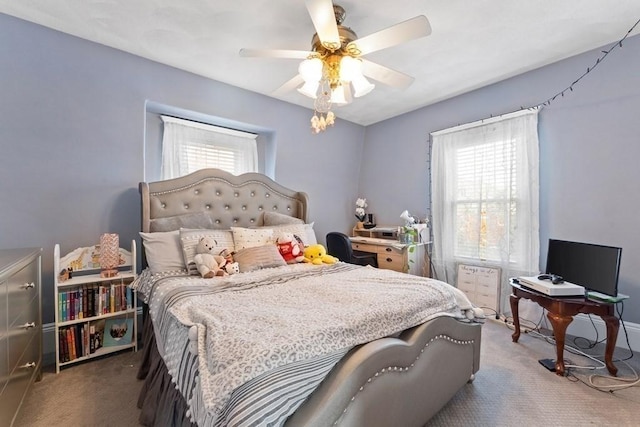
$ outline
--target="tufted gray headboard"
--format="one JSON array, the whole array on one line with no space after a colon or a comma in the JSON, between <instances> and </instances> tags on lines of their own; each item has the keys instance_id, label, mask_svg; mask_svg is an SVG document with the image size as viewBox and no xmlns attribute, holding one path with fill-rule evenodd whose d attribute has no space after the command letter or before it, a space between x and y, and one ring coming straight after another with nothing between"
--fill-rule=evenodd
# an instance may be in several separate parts
<instances>
[{"instance_id":1,"label":"tufted gray headboard","mask_svg":"<svg viewBox=\"0 0 640 427\"><path fill-rule=\"evenodd\" d=\"M203 169L179 178L162 181L140 183L139 187L142 199L142 232L170 231L182 228L204 228L227 229L232 226L247 227L261 226L263 222L263 213L267 211L280 213L307 221L308 211L308 197L306 193L288 189L264 175L256 173L248 173L237 176L218 169Z\"/></svg>"}]
</instances>

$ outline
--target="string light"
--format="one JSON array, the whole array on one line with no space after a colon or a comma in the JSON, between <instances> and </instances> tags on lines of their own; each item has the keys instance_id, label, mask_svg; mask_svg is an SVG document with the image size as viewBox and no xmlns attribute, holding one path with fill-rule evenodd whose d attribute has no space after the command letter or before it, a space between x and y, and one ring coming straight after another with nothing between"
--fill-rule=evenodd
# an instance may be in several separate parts
<instances>
[{"instance_id":1,"label":"string light","mask_svg":"<svg viewBox=\"0 0 640 427\"><path fill-rule=\"evenodd\" d=\"M567 87L554 95L545 101L535 105L527 107L521 106L520 110L528 109L529 110L541 109L550 105L558 96L563 97L567 91L572 92L574 91L574 86L583 78L592 71L616 48L622 48L623 43L626 39L640 23L640 19L638 19L622 38L614 44L607 50L601 51L602 55L596 61L592 67L587 67L586 71L575 80ZM491 119L495 115L490 115ZM488 120L486 119L482 119L481 121Z\"/></svg>"}]
</instances>

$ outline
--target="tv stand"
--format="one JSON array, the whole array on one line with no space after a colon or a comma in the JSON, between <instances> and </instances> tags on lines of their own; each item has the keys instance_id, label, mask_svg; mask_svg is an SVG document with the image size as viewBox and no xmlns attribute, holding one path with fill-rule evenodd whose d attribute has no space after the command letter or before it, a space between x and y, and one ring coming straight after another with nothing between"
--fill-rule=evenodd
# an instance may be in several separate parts
<instances>
[{"instance_id":1,"label":"tv stand","mask_svg":"<svg viewBox=\"0 0 640 427\"><path fill-rule=\"evenodd\" d=\"M610 303L595 301L582 297L555 297L547 295L522 287L518 284L511 281L512 291L510 298L510 304L513 316L515 330L511 337L515 344L520 336L520 327L518 310L519 300L525 298L534 301L548 311L547 316L551 323L556 343L556 354L555 371L557 375L564 376L565 372L564 359L564 350L566 330L576 314L581 313L598 315L603 319L606 325L607 335L605 354L605 363L608 370L615 377L618 369L612 361L619 328L619 320L615 315L615 305Z\"/></svg>"}]
</instances>

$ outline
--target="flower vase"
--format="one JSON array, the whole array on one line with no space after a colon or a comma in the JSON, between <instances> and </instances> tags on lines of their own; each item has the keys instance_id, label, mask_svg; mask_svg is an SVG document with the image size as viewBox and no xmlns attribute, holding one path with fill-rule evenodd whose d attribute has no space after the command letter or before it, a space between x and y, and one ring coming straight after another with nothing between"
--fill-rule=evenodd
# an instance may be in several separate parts
<instances>
[{"instance_id":1,"label":"flower vase","mask_svg":"<svg viewBox=\"0 0 640 427\"><path fill-rule=\"evenodd\" d=\"M364 229L364 223L362 221L358 221L356 224L356 229L360 230L363 229Z\"/></svg>"},{"instance_id":2,"label":"flower vase","mask_svg":"<svg viewBox=\"0 0 640 427\"><path fill-rule=\"evenodd\" d=\"M100 240L100 257L99 259L101 271L100 276L104 278L117 276L119 263L119 235L114 233L106 233L101 235Z\"/></svg>"}]
</instances>

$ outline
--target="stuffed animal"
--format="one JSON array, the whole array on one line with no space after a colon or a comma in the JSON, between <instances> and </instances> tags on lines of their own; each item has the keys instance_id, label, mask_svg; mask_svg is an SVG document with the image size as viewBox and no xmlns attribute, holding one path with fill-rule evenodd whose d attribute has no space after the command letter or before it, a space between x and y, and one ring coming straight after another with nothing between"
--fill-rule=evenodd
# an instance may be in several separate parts
<instances>
[{"instance_id":1,"label":"stuffed animal","mask_svg":"<svg viewBox=\"0 0 640 427\"><path fill-rule=\"evenodd\" d=\"M305 261L311 263L315 265L328 264L333 264L339 261L338 259L332 256L327 254L325 248L320 244L314 244L316 245L311 245L305 248L304 253Z\"/></svg>"},{"instance_id":2,"label":"stuffed animal","mask_svg":"<svg viewBox=\"0 0 640 427\"><path fill-rule=\"evenodd\" d=\"M228 274L222 267L226 262L225 258L219 255L215 255L212 253L217 242L213 239L208 237L202 237L200 240L196 248L196 254L194 258L198 272L200 273L203 278L211 278L217 276L224 276Z\"/></svg>"},{"instance_id":3,"label":"stuffed animal","mask_svg":"<svg viewBox=\"0 0 640 427\"><path fill-rule=\"evenodd\" d=\"M280 253L286 262L289 264L304 262L305 257L302 246L295 237L293 233L287 232L280 232L276 239L276 244Z\"/></svg>"},{"instance_id":4,"label":"stuffed animal","mask_svg":"<svg viewBox=\"0 0 640 427\"><path fill-rule=\"evenodd\" d=\"M225 248L218 254L225 258L225 263L221 268L226 272L231 275L239 272L239 263L234 261L233 256L233 252L229 251L229 249Z\"/></svg>"}]
</instances>

